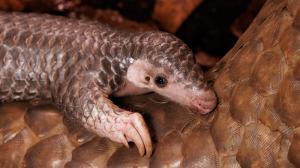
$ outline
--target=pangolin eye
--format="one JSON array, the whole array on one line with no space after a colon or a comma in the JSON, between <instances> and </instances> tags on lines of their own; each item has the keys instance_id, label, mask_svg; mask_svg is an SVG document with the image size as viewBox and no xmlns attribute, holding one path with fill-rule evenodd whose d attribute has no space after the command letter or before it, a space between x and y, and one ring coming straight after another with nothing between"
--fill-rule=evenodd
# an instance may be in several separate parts
<instances>
[{"instance_id":1,"label":"pangolin eye","mask_svg":"<svg viewBox=\"0 0 300 168\"><path fill-rule=\"evenodd\" d=\"M164 76L160 75L159 75L155 77L154 81L157 86L161 88L165 87L166 86L168 82L166 78Z\"/></svg>"}]
</instances>

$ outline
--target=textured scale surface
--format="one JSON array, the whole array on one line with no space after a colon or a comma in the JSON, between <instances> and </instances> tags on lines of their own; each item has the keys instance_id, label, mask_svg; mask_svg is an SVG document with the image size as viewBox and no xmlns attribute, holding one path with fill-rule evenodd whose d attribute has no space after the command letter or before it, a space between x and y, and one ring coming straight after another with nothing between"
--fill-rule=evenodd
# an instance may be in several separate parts
<instances>
[{"instance_id":1,"label":"textured scale surface","mask_svg":"<svg viewBox=\"0 0 300 168\"><path fill-rule=\"evenodd\" d=\"M156 142L154 154L151 158L140 157L135 147L127 149L104 138L99 138L63 118L58 112L45 105L20 104L5 104L0 107L0 153L6 153L0 156L0 167L20 167L24 164L29 167L39 167L41 163L46 167L51 167L55 161L57 167L163 167L236 167L300 167L300 58L299 54L300 34L300 0L269 0L249 28L233 48L210 73L215 82L214 86L220 102L215 112L205 116L196 116L188 110L171 102L167 102L160 97L153 94L122 99L121 102L131 109L145 112L153 137ZM47 118L47 122L41 120L36 118Z\"/></svg>"},{"instance_id":2,"label":"textured scale surface","mask_svg":"<svg viewBox=\"0 0 300 168\"><path fill-rule=\"evenodd\" d=\"M102 24L98 23L72 19L67 19L63 17L55 17L48 15L35 14L7 13L1 12L0 15L0 83L0 102L10 102L16 100L45 99L50 98L55 105L71 119L75 120L89 130L103 136L118 140L113 133L117 134L121 134L117 127L123 122L116 122L116 119L122 120L127 118L128 114L122 113L124 110L120 109L108 99L108 95L122 87L125 80L123 78L126 68L130 62L125 57L124 51L120 52L116 51L124 48L124 42L132 37L131 33L127 33L126 38L124 32L118 31ZM132 48L129 48L130 54Z\"/></svg>"},{"instance_id":3,"label":"textured scale surface","mask_svg":"<svg viewBox=\"0 0 300 168\"><path fill-rule=\"evenodd\" d=\"M119 79L125 70L120 68L119 64L116 65L116 59L121 59L124 55L110 50L116 49L111 47L114 43L115 38L117 44L122 33L99 23L66 19L62 17L55 17L47 15L30 14L26 16L19 13L9 14L5 13L1 13L0 18L1 27L0 32L1 39L0 43L1 61L1 77L11 77L11 79L1 80L1 92L6 93L0 95L6 97L10 96L13 99L22 99L31 98L39 94L42 97L49 97L50 93L38 94L42 91L48 91L54 89L57 94L64 94L64 88L53 88L63 81L65 85L60 87L67 88L69 83L73 82L75 76L87 69L95 70L100 70L99 74L100 76L98 83L109 92L116 90L122 81ZM40 88L45 86L50 88ZM72 66L78 66L74 69ZM20 82L15 85L14 82ZM107 42L109 37L110 43ZM17 94L21 93L25 95Z\"/></svg>"}]
</instances>

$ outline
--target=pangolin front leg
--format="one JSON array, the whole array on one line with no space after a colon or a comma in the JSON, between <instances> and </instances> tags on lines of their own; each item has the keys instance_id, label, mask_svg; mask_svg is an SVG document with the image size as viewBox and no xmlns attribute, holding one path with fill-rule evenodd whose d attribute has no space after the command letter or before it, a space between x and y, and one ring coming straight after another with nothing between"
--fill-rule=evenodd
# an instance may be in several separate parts
<instances>
[{"instance_id":1,"label":"pangolin front leg","mask_svg":"<svg viewBox=\"0 0 300 168\"><path fill-rule=\"evenodd\" d=\"M98 85L94 83L94 80L89 75L75 76L76 79L67 88L65 93L60 93L54 101L59 108L68 114L65 116L71 116L87 129L101 136L106 137L112 140L123 144L128 147L128 142L134 142L136 145L140 154L150 157L152 153L152 144L149 132L146 124L141 114L135 112L131 112L120 108L111 101L106 93L104 93ZM87 80L81 80L78 78L85 79Z\"/></svg>"}]
</instances>

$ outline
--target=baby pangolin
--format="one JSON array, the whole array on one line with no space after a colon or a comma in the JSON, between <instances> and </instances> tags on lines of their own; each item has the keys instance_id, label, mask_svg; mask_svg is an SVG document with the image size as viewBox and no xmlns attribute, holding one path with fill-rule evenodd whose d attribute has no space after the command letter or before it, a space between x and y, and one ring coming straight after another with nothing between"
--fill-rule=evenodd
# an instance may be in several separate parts
<instances>
[{"instance_id":1,"label":"baby pangolin","mask_svg":"<svg viewBox=\"0 0 300 168\"><path fill-rule=\"evenodd\" d=\"M112 103L109 98L110 95L117 96L136 95L151 92L155 92L181 104L189 107L203 114L212 111L216 105L216 98L215 94L204 81L202 69L195 64L191 50L181 41L173 35L157 31L135 33L118 30L99 23L41 14L29 14L0 12L0 102L22 100L50 98L57 107L68 117L92 132L128 146L129 141L135 142L140 154L150 156L152 152L152 144L149 132L142 116L138 113L125 110Z\"/></svg>"}]
</instances>

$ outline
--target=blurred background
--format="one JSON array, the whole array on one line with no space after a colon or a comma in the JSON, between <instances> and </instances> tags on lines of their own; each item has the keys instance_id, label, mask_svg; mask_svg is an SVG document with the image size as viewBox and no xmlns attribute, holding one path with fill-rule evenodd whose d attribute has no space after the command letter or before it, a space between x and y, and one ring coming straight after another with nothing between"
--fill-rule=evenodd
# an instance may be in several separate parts
<instances>
[{"instance_id":1,"label":"blurred background","mask_svg":"<svg viewBox=\"0 0 300 168\"><path fill-rule=\"evenodd\" d=\"M75 18L95 20L108 24L112 26L132 31L137 31L160 30L173 33L187 43L194 53L196 61L206 70L211 67L231 49L240 36L247 28L266 0L0 0L0 10L11 11L34 12L48 13Z\"/></svg>"}]
</instances>

